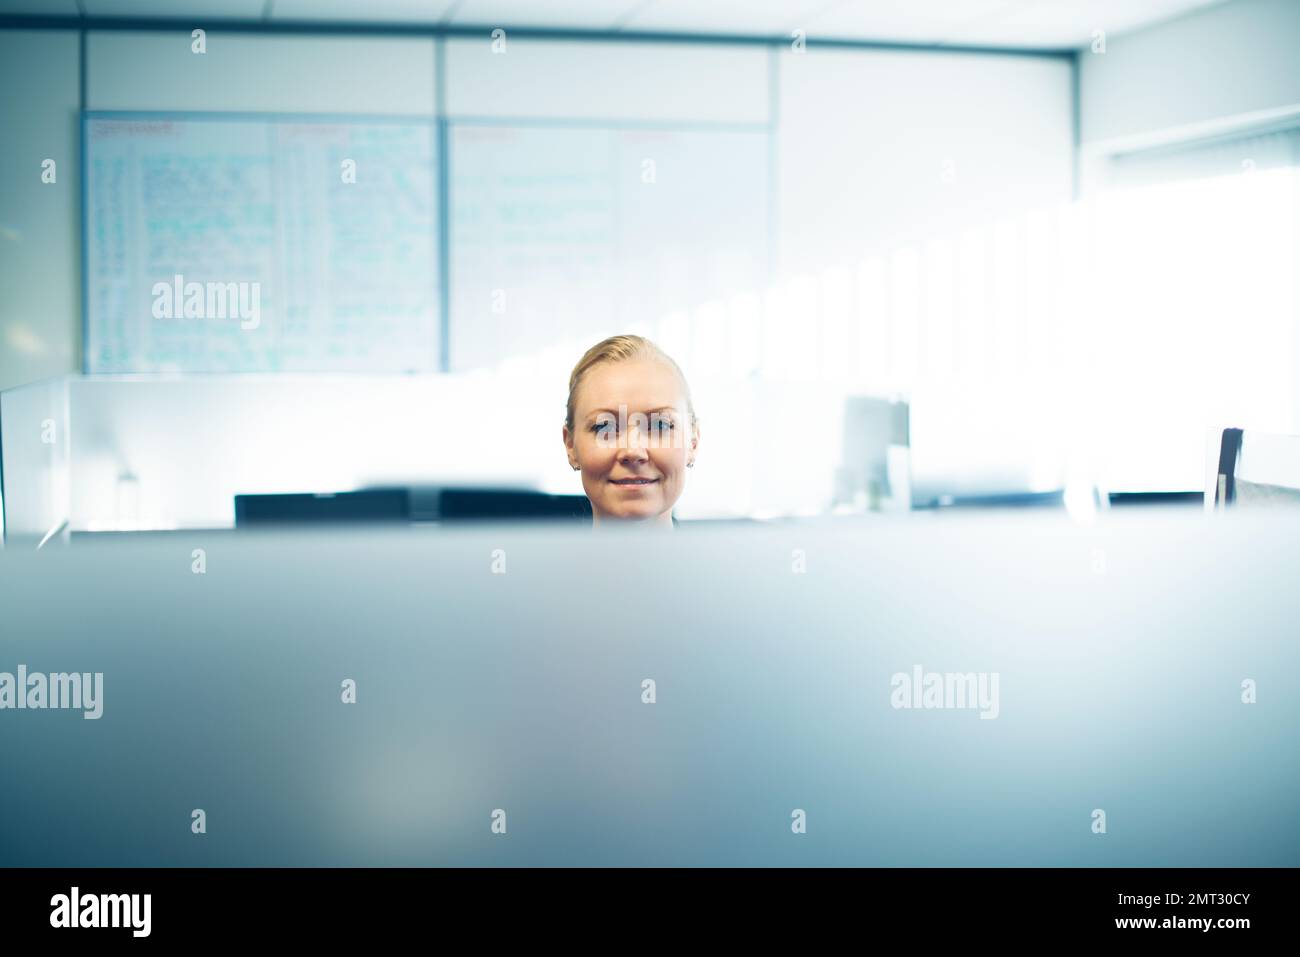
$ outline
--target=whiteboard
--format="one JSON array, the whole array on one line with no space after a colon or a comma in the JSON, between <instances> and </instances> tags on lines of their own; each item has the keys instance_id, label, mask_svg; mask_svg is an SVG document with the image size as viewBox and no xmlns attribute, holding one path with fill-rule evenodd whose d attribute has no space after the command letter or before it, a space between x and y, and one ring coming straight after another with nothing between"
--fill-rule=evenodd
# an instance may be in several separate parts
<instances>
[{"instance_id":1,"label":"whiteboard","mask_svg":"<svg viewBox=\"0 0 1300 957\"><path fill-rule=\"evenodd\" d=\"M595 342L607 335L649 328L673 313L689 314L709 303L763 290L770 262L770 140L767 130L727 129L682 130L454 123L450 137L450 365L454 371L490 366L507 357L536 354L562 340L578 338Z\"/></svg>"},{"instance_id":2,"label":"whiteboard","mask_svg":"<svg viewBox=\"0 0 1300 957\"><path fill-rule=\"evenodd\" d=\"M86 369L93 373L126 372L436 371L439 365L438 217L434 126L431 121L369 119L340 121L305 118L93 113L85 117Z\"/></svg>"}]
</instances>

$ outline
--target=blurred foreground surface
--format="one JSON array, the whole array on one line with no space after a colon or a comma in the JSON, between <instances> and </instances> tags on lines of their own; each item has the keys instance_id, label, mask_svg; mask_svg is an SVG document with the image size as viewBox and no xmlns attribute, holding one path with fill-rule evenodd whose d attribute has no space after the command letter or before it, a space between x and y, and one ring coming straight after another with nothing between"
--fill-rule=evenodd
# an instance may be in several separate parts
<instances>
[{"instance_id":1,"label":"blurred foreground surface","mask_svg":"<svg viewBox=\"0 0 1300 957\"><path fill-rule=\"evenodd\" d=\"M1297 637L1300 513L1214 515L1133 510L1088 527L1040 514L920 515L733 528L688 526L674 534L496 527L120 538L0 552L0 673L103 673L101 718L88 721L76 710L0 709L0 865L1044 865L1203 866L1300 864L1300 644ZM997 708L896 707L895 678L920 672L996 676ZM191 833L192 810L206 812L206 834ZM1242 703L1245 680L1256 682L1257 703ZM345 680L355 681L356 703L342 703ZM506 833L493 833L494 811L505 811ZM806 814L806 834L792 832L796 810ZM1093 833L1096 809L1105 812L1106 834Z\"/></svg>"}]
</instances>

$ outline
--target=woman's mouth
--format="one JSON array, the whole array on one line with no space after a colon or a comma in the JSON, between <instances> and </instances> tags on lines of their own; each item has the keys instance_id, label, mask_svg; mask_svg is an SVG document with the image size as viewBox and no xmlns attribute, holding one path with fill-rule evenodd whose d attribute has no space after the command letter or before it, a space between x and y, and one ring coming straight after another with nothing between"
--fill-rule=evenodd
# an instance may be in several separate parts
<instances>
[{"instance_id":1,"label":"woman's mouth","mask_svg":"<svg viewBox=\"0 0 1300 957\"><path fill-rule=\"evenodd\" d=\"M643 488L655 484L658 479L637 479L614 479L610 482L621 488Z\"/></svg>"}]
</instances>

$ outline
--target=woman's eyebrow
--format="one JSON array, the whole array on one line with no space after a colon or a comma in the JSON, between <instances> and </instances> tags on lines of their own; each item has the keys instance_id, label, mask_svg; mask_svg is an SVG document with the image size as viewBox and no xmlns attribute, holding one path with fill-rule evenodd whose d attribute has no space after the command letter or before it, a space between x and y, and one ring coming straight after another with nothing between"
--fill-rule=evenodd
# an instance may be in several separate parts
<instances>
[{"instance_id":1,"label":"woman's eyebrow","mask_svg":"<svg viewBox=\"0 0 1300 957\"><path fill-rule=\"evenodd\" d=\"M677 412L677 406L666 405L650 409L645 410L645 413L666 412L664 411ZM618 415L617 411L612 409L602 409L595 409L587 415L589 419L599 414L606 413L613 415ZM635 412L629 412L629 414L635 414Z\"/></svg>"}]
</instances>

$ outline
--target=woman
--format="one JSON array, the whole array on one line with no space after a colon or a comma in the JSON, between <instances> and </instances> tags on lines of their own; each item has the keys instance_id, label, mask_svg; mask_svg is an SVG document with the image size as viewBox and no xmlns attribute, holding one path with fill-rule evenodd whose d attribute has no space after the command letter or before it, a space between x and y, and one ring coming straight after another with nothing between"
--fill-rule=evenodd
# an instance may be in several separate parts
<instances>
[{"instance_id":1,"label":"woman","mask_svg":"<svg viewBox=\"0 0 1300 957\"><path fill-rule=\"evenodd\" d=\"M645 523L649 527L672 529L676 523L671 510L684 488L686 469L693 466L700 436L686 380L677 364L652 342L638 335L621 335L605 339L586 352L571 373L563 437L569 463L574 470L581 471L584 490L592 506L593 528L625 522Z\"/></svg>"}]
</instances>

